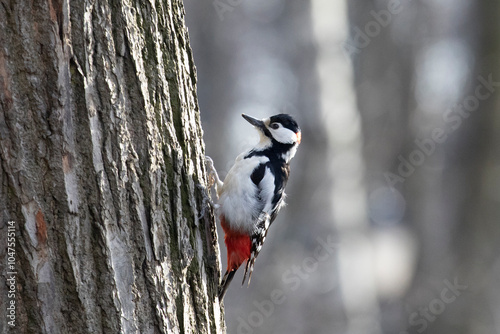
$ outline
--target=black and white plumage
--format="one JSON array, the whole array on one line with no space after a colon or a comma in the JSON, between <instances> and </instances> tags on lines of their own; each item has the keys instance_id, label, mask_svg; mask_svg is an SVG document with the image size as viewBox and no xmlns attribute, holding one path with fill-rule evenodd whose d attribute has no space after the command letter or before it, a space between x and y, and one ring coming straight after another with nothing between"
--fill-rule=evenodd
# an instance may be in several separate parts
<instances>
[{"instance_id":1,"label":"black and white plumage","mask_svg":"<svg viewBox=\"0 0 500 334\"><path fill-rule=\"evenodd\" d=\"M254 148L239 155L236 159L235 163L228 173L223 184L215 174L219 199L221 225L225 233L225 242L228 253L228 267L225 275L221 283L219 298L222 299L236 271L243 262L247 261L244 275L243 284L248 274L248 284L250 281L255 260L261 250L269 229L283 204L285 195L284 191L290 171L289 163L295 154L301 139L301 131L294 119L288 114L280 114L261 120L245 115L241 115L260 132L260 141Z\"/></svg>"}]
</instances>

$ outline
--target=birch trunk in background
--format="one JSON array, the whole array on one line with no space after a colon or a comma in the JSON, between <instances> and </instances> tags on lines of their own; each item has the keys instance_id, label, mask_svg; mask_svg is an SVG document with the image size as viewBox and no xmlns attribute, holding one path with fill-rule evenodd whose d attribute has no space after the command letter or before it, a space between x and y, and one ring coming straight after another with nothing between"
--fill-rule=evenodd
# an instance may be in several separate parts
<instances>
[{"instance_id":1,"label":"birch trunk in background","mask_svg":"<svg viewBox=\"0 0 500 334\"><path fill-rule=\"evenodd\" d=\"M377 299L376 272L376 243L367 212L365 173L363 150L363 137L360 114L356 107L356 97L351 85L354 77L349 57L342 46L348 38L348 29L347 4L343 1L312 1L314 36L317 42L317 71L319 78L321 110L323 114L323 123L326 124L329 148L328 161L324 166L331 166L328 171L332 177L330 198L326 206L330 208L336 230L338 264L336 268L331 266L329 278L338 276L339 296L331 301L331 309L342 308L346 316L342 333L382 333L380 322L380 311Z\"/></svg>"},{"instance_id":2,"label":"birch trunk in background","mask_svg":"<svg viewBox=\"0 0 500 334\"><path fill-rule=\"evenodd\" d=\"M225 333L225 326L216 294L219 277L218 250L213 212L208 204L204 160L204 149L196 93L196 73L184 20L184 8L180 0L160 2L104 1L56 1L2 2L0 9L0 271L0 333Z\"/></svg>"}]
</instances>

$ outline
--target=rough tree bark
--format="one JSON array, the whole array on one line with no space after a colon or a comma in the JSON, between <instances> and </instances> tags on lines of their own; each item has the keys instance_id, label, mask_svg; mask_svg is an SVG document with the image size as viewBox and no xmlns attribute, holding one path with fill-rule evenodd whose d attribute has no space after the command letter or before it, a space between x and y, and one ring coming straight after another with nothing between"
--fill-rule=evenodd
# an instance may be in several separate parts
<instances>
[{"instance_id":1,"label":"rough tree bark","mask_svg":"<svg viewBox=\"0 0 500 334\"><path fill-rule=\"evenodd\" d=\"M184 9L181 0L151 1L112 0L102 1L35 0L31 1L1 1L0 12L0 265L0 333L222 333L226 330L216 294L219 275L218 251L213 212L207 201L203 143L196 94L196 74L184 20ZM15 225L15 253L8 251L8 228ZM9 326L9 305L15 300L15 327ZM8 254L16 258L14 263L7 262ZM15 287L15 297L8 295Z\"/></svg>"}]
</instances>

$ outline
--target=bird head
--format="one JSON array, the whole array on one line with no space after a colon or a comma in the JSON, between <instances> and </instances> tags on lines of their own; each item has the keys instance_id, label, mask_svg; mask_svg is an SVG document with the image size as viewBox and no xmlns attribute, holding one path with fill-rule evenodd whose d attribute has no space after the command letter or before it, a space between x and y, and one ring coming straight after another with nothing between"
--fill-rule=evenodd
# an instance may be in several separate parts
<instances>
[{"instance_id":1,"label":"bird head","mask_svg":"<svg viewBox=\"0 0 500 334\"><path fill-rule=\"evenodd\" d=\"M291 145L298 145L301 141L301 131L296 121L288 114L279 114L260 120L242 113L242 117L255 127L261 133L261 141L274 141L280 144Z\"/></svg>"}]
</instances>

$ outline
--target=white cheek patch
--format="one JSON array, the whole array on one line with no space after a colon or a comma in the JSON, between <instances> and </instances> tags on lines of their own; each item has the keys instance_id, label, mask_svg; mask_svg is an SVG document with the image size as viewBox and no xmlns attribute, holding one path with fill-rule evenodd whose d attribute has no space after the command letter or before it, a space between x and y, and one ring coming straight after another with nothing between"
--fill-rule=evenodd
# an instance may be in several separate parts
<instances>
[{"instance_id":1,"label":"white cheek patch","mask_svg":"<svg viewBox=\"0 0 500 334\"><path fill-rule=\"evenodd\" d=\"M286 144L292 144L298 141L298 136L292 130L282 127L281 127L277 129L273 129L271 128L269 129L274 139L278 141L279 142Z\"/></svg>"}]
</instances>

